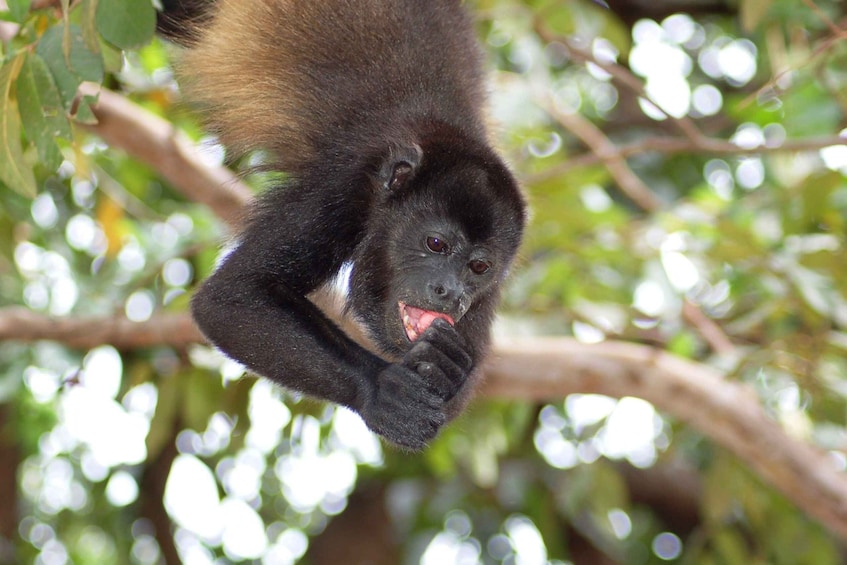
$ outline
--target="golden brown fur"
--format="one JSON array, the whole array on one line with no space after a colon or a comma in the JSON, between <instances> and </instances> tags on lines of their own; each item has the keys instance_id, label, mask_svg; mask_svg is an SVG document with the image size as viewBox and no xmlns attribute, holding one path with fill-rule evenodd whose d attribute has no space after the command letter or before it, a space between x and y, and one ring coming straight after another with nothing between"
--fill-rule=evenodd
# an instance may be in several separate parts
<instances>
[{"instance_id":1,"label":"golden brown fur","mask_svg":"<svg viewBox=\"0 0 847 565\"><path fill-rule=\"evenodd\" d=\"M431 0L416 1L400 0L216 0L214 20L201 31L198 41L185 53L179 66L180 79L188 98L203 107L224 144L238 154L257 149L270 149L280 161L279 166L292 173L315 161L321 140L334 130L351 130L349 121L366 107L368 121L400 105L422 116L445 111L432 107L431 92L442 90L452 102L459 100L463 107L448 109L455 115L480 117L484 93L479 89L480 77L466 70L478 67L480 57L469 23L458 1L433 3L433 9L424 9ZM420 52L419 26L431 26L436 49L454 51L456 64ZM482 119L464 120L460 127L484 123ZM468 33L455 35L455 27L466 28Z\"/></svg>"}]
</instances>

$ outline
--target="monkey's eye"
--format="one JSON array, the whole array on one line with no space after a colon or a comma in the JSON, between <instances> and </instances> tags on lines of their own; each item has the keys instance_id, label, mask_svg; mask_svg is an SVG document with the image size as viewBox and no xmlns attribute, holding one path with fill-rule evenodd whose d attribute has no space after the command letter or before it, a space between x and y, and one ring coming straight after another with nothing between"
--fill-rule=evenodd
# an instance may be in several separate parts
<instances>
[{"instance_id":1,"label":"monkey's eye","mask_svg":"<svg viewBox=\"0 0 847 565\"><path fill-rule=\"evenodd\" d=\"M445 254L449 252L449 244L444 240L438 237L434 236L429 236L426 240L426 245L428 249L434 253Z\"/></svg>"},{"instance_id":2,"label":"monkey's eye","mask_svg":"<svg viewBox=\"0 0 847 565\"><path fill-rule=\"evenodd\" d=\"M474 274L481 275L487 272L491 268L491 264L485 261L481 260L472 260L469 264L469 268Z\"/></svg>"}]
</instances>

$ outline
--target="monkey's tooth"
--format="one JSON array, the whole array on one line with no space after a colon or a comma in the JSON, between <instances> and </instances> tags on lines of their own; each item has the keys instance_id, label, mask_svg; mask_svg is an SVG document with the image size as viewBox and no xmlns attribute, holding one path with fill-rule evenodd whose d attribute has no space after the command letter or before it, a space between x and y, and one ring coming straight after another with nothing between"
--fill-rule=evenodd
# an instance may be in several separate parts
<instances>
[{"instance_id":1,"label":"monkey's tooth","mask_svg":"<svg viewBox=\"0 0 847 565\"><path fill-rule=\"evenodd\" d=\"M419 335L417 330L405 303L399 301L399 307L401 315L401 319L406 335L410 342L414 342Z\"/></svg>"}]
</instances>

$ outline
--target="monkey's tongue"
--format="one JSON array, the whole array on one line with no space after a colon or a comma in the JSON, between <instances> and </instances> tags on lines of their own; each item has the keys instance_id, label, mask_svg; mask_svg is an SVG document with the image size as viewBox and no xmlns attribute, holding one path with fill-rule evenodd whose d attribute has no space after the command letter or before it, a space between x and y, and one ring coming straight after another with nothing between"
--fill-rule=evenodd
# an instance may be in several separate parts
<instances>
[{"instance_id":1,"label":"monkey's tongue","mask_svg":"<svg viewBox=\"0 0 847 565\"><path fill-rule=\"evenodd\" d=\"M403 323L408 339L413 342L433 323L435 319L440 318L445 320L452 325L455 325L453 318L445 313L426 310L405 304L401 302L400 309Z\"/></svg>"}]
</instances>

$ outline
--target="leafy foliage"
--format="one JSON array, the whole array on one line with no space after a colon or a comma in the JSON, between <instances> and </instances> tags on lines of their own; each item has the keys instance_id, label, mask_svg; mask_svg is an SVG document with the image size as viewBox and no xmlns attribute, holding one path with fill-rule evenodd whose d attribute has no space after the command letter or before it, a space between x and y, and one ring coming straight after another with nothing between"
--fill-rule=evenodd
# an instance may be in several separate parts
<instances>
[{"instance_id":1,"label":"leafy foliage","mask_svg":"<svg viewBox=\"0 0 847 565\"><path fill-rule=\"evenodd\" d=\"M556 403L480 400L423 455L384 450L352 415L277 391L203 346L78 350L65 344L0 342L0 470L19 478L0 518L15 513L14 527L0 531L0 563L157 563L163 560L296 562L308 551L350 541L332 527L367 514L367 493L377 492L384 520L369 522L367 536L384 541L375 554L407 563L539 563L598 562L604 557L620 563L839 563L844 544L702 435L657 413L644 401L573 395ZM623 2L617 15L588 0L478 0L479 28L495 67L492 112L501 124L501 143L526 185L534 213L527 243L506 295L499 335L571 335L585 342L618 339L648 344L718 368L756 393L772 417L790 433L826 450L844 467L847 418L847 150L845 146L843 7L833 0L741 0L736 13L664 14L657 21L630 17L636 3ZM181 103L169 64L174 48L152 38L155 12L149 0L88 0L52 3L11 0L2 16L16 27L3 45L0 92L0 303L59 318L118 315L140 323L160 314L185 312L192 287L213 269L224 230L208 209L190 202L156 170L90 133L92 99L77 95L82 82L102 83L187 133L217 165L226 155ZM685 313L693 307L712 321L732 347L727 351ZM631 190L641 185L658 199L655 208L644 207Z\"/></svg>"}]
</instances>

